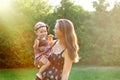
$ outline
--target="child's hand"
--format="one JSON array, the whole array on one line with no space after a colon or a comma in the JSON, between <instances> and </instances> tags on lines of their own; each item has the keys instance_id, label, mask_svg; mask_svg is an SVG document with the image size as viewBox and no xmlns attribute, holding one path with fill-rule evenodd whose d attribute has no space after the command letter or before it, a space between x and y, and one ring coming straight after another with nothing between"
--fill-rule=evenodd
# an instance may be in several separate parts
<instances>
[{"instance_id":1,"label":"child's hand","mask_svg":"<svg viewBox=\"0 0 120 80\"><path fill-rule=\"evenodd\" d=\"M37 49L39 45L39 41L40 40L36 39L33 46L34 49Z\"/></svg>"},{"instance_id":2,"label":"child's hand","mask_svg":"<svg viewBox=\"0 0 120 80\"><path fill-rule=\"evenodd\" d=\"M51 34L49 34L48 37L48 44L52 45L53 41L53 37L55 37Z\"/></svg>"}]
</instances>

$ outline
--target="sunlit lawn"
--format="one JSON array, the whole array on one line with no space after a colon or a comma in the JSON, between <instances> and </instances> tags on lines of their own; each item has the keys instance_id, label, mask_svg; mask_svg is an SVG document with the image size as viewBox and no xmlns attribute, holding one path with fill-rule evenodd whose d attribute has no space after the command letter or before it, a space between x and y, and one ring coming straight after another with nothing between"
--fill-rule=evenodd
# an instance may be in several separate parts
<instances>
[{"instance_id":1,"label":"sunlit lawn","mask_svg":"<svg viewBox=\"0 0 120 80\"><path fill-rule=\"evenodd\" d=\"M120 80L120 67L73 67L70 75L69 80ZM36 72L37 72L37 69L1 69L0 72L0 80L34 80Z\"/></svg>"}]
</instances>

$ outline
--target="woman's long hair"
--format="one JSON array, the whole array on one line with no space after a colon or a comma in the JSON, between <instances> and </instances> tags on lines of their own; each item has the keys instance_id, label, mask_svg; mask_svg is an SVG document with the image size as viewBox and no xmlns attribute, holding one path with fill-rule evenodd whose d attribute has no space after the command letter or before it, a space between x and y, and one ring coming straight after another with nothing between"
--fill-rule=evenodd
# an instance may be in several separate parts
<instances>
[{"instance_id":1,"label":"woman's long hair","mask_svg":"<svg viewBox=\"0 0 120 80\"><path fill-rule=\"evenodd\" d=\"M69 57L70 57L73 62L78 62L79 60L78 52L79 48L77 41L77 37L75 32L73 23L69 20L65 19L59 19L57 20L58 26L59 31L60 29L61 34L60 41L63 41L61 42L67 50L68 52Z\"/></svg>"}]
</instances>

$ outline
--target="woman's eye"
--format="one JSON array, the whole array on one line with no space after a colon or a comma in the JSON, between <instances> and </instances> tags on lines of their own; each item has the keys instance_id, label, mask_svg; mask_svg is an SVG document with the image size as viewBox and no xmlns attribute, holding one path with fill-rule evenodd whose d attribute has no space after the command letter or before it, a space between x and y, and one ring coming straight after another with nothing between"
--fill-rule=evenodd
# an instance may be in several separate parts
<instances>
[{"instance_id":1,"label":"woman's eye","mask_svg":"<svg viewBox=\"0 0 120 80\"><path fill-rule=\"evenodd\" d=\"M43 31L46 32L48 31Z\"/></svg>"}]
</instances>

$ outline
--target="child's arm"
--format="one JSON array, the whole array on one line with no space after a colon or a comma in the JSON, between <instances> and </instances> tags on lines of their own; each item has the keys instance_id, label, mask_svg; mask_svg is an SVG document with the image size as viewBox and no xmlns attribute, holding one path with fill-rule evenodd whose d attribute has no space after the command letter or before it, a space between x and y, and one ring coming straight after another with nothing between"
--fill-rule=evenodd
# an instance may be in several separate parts
<instances>
[{"instance_id":1,"label":"child's arm","mask_svg":"<svg viewBox=\"0 0 120 80\"><path fill-rule=\"evenodd\" d=\"M33 46L34 50L37 50L39 46L39 41L40 40L36 39Z\"/></svg>"}]
</instances>

